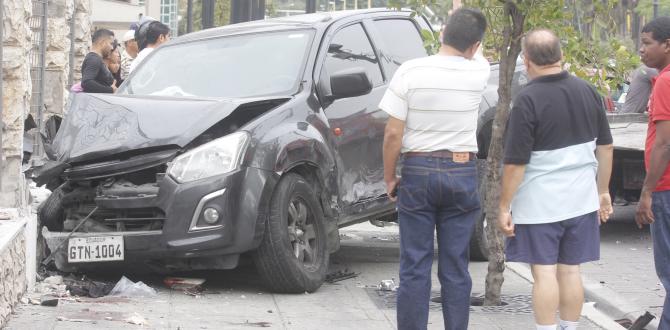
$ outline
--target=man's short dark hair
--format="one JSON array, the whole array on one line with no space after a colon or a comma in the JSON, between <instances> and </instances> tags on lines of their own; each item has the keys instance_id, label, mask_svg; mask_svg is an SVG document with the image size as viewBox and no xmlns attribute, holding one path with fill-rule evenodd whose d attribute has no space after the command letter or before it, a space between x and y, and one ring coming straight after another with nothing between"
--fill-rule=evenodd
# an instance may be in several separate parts
<instances>
[{"instance_id":1,"label":"man's short dark hair","mask_svg":"<svg viewBox=\"0 0 670 330\"><path fill-rule=\"evenodd\" d=\"M470 8L461 8L453 12L448 18L443 34L443 43L456 49L463 52L475 44L483 39L487 26L486 18L479 10Z\"/></svg>"},{"instance_id":2,"label":"man's short dark hair","mask_svg":"<svg viewBox=\"0 0 670 330\"><path fill-rule=\"evenodd\" d=\"M651 33L653 39L658 42L663 42L670 39L670 17L666 16L662 16L652 20L643 27L642 33Z\"/></svg>"},{"instance_id":3,"label":"man's short dark hair","mask_svg":"<svg viewBox=\"0 0 670 330\"><path fill-rule=\"evenodd\" d=\"M529 61L539 66L543 66L553 64L561 61L562 55L561 47L559 38L551 31L547 29L538 29L527 34L523 41L524 54Z\"/></svg>"},{"instance_id":4,"label":"man's short dark hair","mask_svg":"<svg viewBox=\"0 0 670 330\"><path fill-rule=\"evenodd\" d=\"M166 25L158 21L153 21L148 25L146 32L146 43L145 48L147 44L148 45L155 44L161 35L168 35L170 32L170 28Z\"/></svg>"},{"instance_id":5,"label":"man's short dark hair","mask_svg":"<svg viewBox=\"0 0 670 330\"><path fill-rule=\"evenodd\" d=\"M92 38L92 43L94 44L98 42L100 40L104 38L110 37L114 37L114 33L110 30L106 29L98 29L93 33Z\"/></svg>"}]
</instances>

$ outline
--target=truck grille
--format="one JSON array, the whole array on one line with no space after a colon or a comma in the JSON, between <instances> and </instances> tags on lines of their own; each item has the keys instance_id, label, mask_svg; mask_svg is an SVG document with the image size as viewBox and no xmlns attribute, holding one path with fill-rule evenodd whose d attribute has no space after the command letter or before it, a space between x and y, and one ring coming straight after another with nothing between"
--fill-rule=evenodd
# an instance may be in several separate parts
<instances>
[{"instance_id":1,"label":"truck grille","mask_svg":"<svg viewBox=\"0 0 670 330\"><path fill-rule=\"evenodd\" d=\"M116 232L139 231L150 231L161 230L166 219L165 214L161 209L157 208L121 209L111 209L99 208L81 228L80 231L89 232ZM75 209L68 210L67 220L65 221L64 226L66 231L74 229L94 208L95 204L88 204Z\"/></svg>"}]
</instances>

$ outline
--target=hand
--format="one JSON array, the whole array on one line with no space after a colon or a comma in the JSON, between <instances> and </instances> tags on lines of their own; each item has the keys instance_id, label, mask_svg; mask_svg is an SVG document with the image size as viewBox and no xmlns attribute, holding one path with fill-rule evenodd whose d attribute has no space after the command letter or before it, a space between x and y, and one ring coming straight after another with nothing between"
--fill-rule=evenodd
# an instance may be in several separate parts
<instances>
[{"instance_id":1,"label":"hand","mask_svg":"<svg viewBox=\"0 0 670 330\"><path fill-rule=\"evenodd\" d=\"M507 237L515 237L514 230L514 225L510 211L505 209L500 209L498 217L498 226L501 232Z\"/></svg>"},{"instance_id":2,"label":"hand","mask_svg":"<svg viewBox=\"0 0 670 330\"><path fill-rule=\"evenodd\" d=\"M654 222L654 216L652 210L651 211L652 199L651 192L647 192L643 190L639 201L637 210L635 220L639 228L642 229L643 225L650 224Z\"/></svg>"},{"instance_id":3,"label":"hand","mask_svg":"<svg viewBox=\"0 0 670 330\"><path fill-rule=\"evenodd\" d=\"M112 94L113 93L116 93L117 89L116 84L116 80L114 80L114 82L111 86L113 90Z\"/></svg>"},{"instance_id":4,"label":"hand","mask_svg":"<svg viewBox=\"0 0 670 330\"><path fill-rule=\"evenodd\" d=\"M390 200L394 202L398 201L397 200L397 187L399 183L400 180L396 177L394 177L394 178L390 180L386 180L386 184L387 194Z\"/></svg>"},{"instance_id":5,"label":"hand","mask_svg":"<svg viewBox=\"0 0 670 330\"><path fill-rule=\"evenodd\" d=\"M609 192L604 192L599 195L600 207L599 212L598 210L600 222L604 224L605 223L609 220L610 216L614 213L613 210L612 204L611 197Z\"/></svg>"}]
</instances>

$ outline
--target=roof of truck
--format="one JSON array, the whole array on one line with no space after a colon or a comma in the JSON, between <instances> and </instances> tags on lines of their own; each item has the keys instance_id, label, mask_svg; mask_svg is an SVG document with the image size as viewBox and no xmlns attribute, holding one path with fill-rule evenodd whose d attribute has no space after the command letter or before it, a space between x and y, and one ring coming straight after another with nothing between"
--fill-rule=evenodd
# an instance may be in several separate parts
<instances>
[{"instance_id":1,"label":"roof of truck","mask_svg":"<svg viewBox=\"0 0 670 330\"><path fill-rule=\"evenodd\" d=\"M324 28L336 21L356 16L368 16L399 15L408 16L411 12L407 10L400 11L380 8L376 9L351 10L327 12L299 15L253 21L243 23L233 24L221 27L208 29L187 34L174 39L169 43L179 43L231 35L251 33L266 32L298 29L303 28Z\"/></svg>"}]
</instances>

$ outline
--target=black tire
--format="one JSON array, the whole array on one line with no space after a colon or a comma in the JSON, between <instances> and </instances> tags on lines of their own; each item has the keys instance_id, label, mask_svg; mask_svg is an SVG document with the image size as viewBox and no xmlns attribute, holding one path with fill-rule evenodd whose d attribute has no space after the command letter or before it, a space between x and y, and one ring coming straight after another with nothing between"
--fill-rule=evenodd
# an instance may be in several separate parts
<instances>
[{"instance_id":1,"label":"black tire","mask_svg":"<svg viewBox=\"0 0 670 330\"><path fill-rule=\"evenodd\" d=\"M323 284L329 263L329 257L327 239L327 233L322 210L316 198L316 194L308 182L297 174L289 173L280 180L272 196L269 215L266 221L264 236L260 246L254 253L254 261L261 277L267 286L272 292L283 293L295 293L314 292Z\"/></svg>"},{"instance_id":2,"label":"black tire","mask_svg":"<svg viewBox=\"0 0 670 330\"><path fill-rule=\"evenodd\" d=\"M487 169L487 163L485 159L478 159L477 163L479 178L479 189L482 209L481 210L481 214L476 221L474 230L470 240L470 260L475 261L487 261L489 256L488 243L486 236L486 218L485 207L486 203L485 196L485 181Z\"/></svg>"},{"instance_id":3,"label":"black tire","mask_svg":"<svg viewBox=\"0 0 670 330\"><path fill-rule=\"evenodd\" d=\"M51 194L38 208L37 213L39 223L51 231L63 231L63 223L65 219L64 209L62 207L62 200L65 194L61 188L56 188Z\"/></svg>"},{"instance_id":4,"label":"black tire","mask_svg":"<svg viewBox=\"0 0 670 330\"><path fill-rule=\"evenodd\" d=\"M470 240L470 261L488 261L489 252L488 249L488 242L486 238L486 220L485 213L482 212L481 216L477 219L473 233L473 234Z\"/></svg>"}]
</instances>

